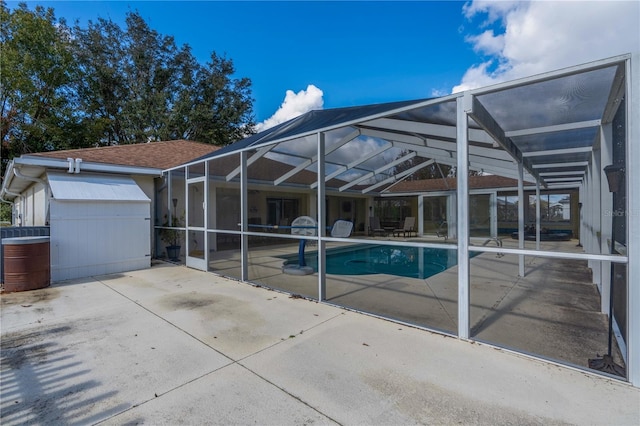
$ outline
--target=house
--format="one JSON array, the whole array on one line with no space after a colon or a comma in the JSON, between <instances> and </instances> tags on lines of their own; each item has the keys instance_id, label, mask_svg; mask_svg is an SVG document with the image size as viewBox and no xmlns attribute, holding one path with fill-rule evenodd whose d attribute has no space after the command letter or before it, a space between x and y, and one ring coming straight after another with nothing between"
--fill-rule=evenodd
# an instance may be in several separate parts
<instances>
[{"instance_id":1,"label":"house","mask_svg":"<svg viewBox=\"0 0 640 426\"><path fill-rule=\"evenodd\" d=\"M13 203L13 225L22 227L50 226L51 280L56 281L93 275L125 271L149 267L152 255L154 216L156 187L162 179L162 170L193 160L214 151L219 147L201 143L183 140L157 142L26 154L12 160L7 169L0 193L2 199Z\"/></svg>"}]
</instances>

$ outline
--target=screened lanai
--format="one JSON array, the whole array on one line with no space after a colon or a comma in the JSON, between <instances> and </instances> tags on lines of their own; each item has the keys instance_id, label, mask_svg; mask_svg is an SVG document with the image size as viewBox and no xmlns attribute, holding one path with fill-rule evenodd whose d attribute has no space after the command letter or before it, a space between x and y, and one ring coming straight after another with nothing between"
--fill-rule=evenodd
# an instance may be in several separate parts
<instances>
[{"instance_id":1,"label":"screened lanai","mask_svg":"<svg viewBox=\"0 0 640 426\"><path fill-rule=\"evenodd\" d=\"M640 269L630 261L640 249L640 214L633 215L640 202L628 189L639 181L638 137L638 81L631 71L638 55L625 55L511 82L437 98L313 111L223 148L192 163L166 171L157 188L155 255L203 270L467 340L482 342L566 365L613 376L639 385L638 316ZM596 360L609 353L615 368L603 368Z\"/></svg>"}]
</instances>

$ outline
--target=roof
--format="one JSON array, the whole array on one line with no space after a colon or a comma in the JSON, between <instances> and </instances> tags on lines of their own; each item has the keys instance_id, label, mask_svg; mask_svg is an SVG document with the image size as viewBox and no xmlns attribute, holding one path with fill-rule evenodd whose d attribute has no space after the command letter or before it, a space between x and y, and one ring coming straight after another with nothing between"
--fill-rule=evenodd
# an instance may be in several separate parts
<instances>
[{"instance_id":1,"label":"roof","mask_svg":"<svg viewBox=\"0 0 640 426\"><path fill-rule=\"evenodd\" d=\"M12 199L38 180L47 170L56 169L66 169L74 166L69 166L66 159L82 159L81 166L82 171L102 172L120 174L160 176L163 170L189 162L221 148L217 146L186 140L174 140L145 143L45 152L26 154L11 161L5 173L0 192L0 197L5 200Z\"/></svg>"},{"instance_id":2,"label":"roof","mask_svg":"<svg viewBox=\"0 0 640 426\"><path fill-rule=\"evenodd\" d=\"M82 158L83 162L90 162L139 167L145 167L161 169L166 169L183 164L218 150L221 147L193 141L181 140L174 140L134 144L56 151L27 154L31 156L53 158L66 160L68 158Z\"/></svg>"},{"instance_id":3,"label":"roof","mask_svg":"<svg viewBox=\"0 0 640 426\"><path fill-rule=\"evenodd\" d=\"M283 139L300 136L307 133L314 133L330 127L334 127L380 114L386 114L395 110L419 104L430 99L415 100L391 102L387 103L309 111L299 116L227 146L214 154L216 156L253 146L261 145Z\"/></svg>"},{"instance_id":4,"label":"roof","mask_svg":"<svg viewBox=\"0 0 640 426\"><path fill-rule=\"evenodd\" d=\"M324 142L326 180L335 178L347 183L337 188L341 191L360 189L361 193L378 194L391 191L403 179L422 168L434 163L456 167L460 140L468 144L468 166L470 170L515 179L519 176L519 163L523 166L522 174L525 182L539 182L544 189L577 188L584 184L593 155L600 142L600 126L612 124L624 96L627 63L632 55L626 54L521 79L436 98L312 111L218 150L200 159L219 158L244 151L249 165L262 157L296 166L291 171L273 180L274 185L283 184L293 173L317 171L318 135L322 135ZM460 139L458 122L464 113L467 120L464 139ZM262 181L269 181L273 177L265 172ZM397 165L411 166L407 170Z\"/></svg>"}]
</instances>

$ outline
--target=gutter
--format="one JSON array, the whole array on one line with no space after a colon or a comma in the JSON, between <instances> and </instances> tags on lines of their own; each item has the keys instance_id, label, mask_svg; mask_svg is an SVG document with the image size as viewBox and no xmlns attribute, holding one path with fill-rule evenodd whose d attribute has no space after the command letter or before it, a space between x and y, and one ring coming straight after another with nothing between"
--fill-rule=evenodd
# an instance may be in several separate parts
<instances>
[{"instance_id":1,"label":"gutter","mask_svg":"<svg viewBox=\"0 0 640 426\"><path fill-rule=\"evenodd\" d=\"M80 158L75 159L74 171L78 174L80 167L79 163L82 163L82 171L117 173L139 175L162 177L162 169L145 167L129 166L90 162L85 162ZM34 156L23 156L14 160L16 165L23 165L39 166L49 168L55 168L71 170L71 165L69 159L59 159L45 158Z\"/></svg>"},{"instance_id":2,"label":"gutter","mask_svg":"<svg viewBox=\"0 0 640 426\"><path fill-rule=\"evenodd\" d=\"M9 191L8 189L14 177L31 181L38 178L30 178L14 171L20 165L41 167L66 170L70 173L80 173L80 163L82 163L82 170L96 172L115 173L146 176L161 177L163 173L163 169L154 168L129 166L89 162L83 162L81 158L71 159L48 158L35 156L24 155L10 161L5 173L5 177L0 190L0 200L13 204L12 201L5 199L6 196L21 197L20 195ZM42 180L36 180L36 182L42 183Z\"/></svg>"}]
</instances>

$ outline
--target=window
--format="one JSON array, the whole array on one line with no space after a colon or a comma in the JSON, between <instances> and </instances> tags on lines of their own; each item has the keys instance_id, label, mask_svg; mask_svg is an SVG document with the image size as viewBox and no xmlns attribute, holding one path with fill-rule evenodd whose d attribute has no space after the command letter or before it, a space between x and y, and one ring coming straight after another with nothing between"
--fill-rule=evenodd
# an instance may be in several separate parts
<instances>
[{"instance_id":1,"label":"window","mask_svg":"<svg viewBox=\"0 0 640 426\"><path fill-rule=\"evenodd\" d=\"M267 218L268 224L275 225L289 225L293 220L299 216L299 199L267 198L268 217Z\"/></svg>"},{"instance_id":2,"label":"window","mask_svg":"<svg viewBox=\"0 0 640 426\"><path fill-rule=\"evenodd\" d=\"M550 222L554 223L561 222L570 222L571 218L571 194L541 194L540 199L540 210L541 222ZM529 200L527 216L530 221L534 221L536 217L536 199L535 195L529 195Z\"/></svg>"}]
</instances>

